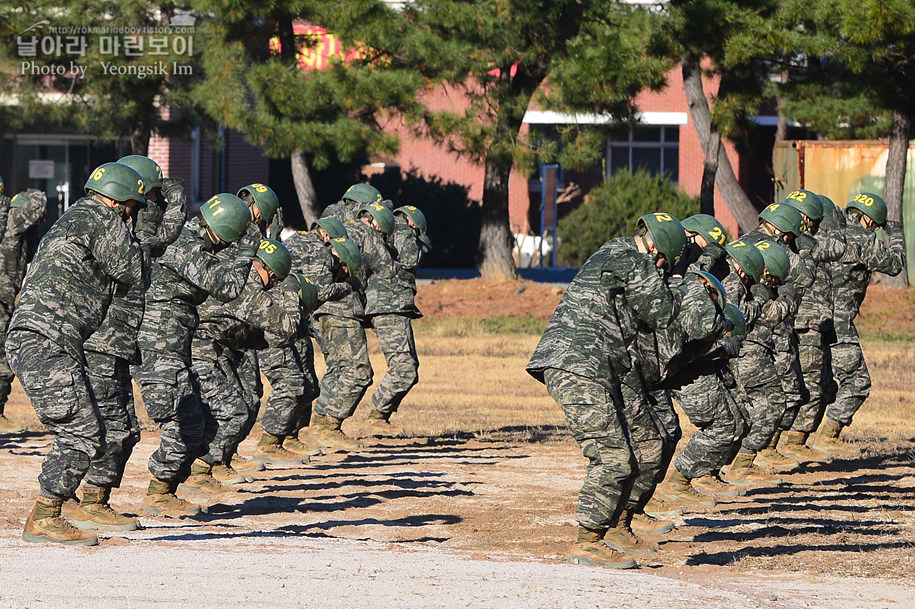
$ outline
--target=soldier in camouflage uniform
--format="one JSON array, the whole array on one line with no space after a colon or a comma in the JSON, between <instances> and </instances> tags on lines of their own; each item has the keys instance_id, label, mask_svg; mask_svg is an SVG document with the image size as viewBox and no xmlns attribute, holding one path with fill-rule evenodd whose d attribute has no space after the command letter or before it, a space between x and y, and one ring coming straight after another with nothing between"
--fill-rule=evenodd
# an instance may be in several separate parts
<instances>
[{"instance_id":1,"label":"soldier in camouflage uniform","mask_svg":"<svg viewBox=\"0 0 915 609\"><path fill-rule=\"evenodd\" d=\"M15 195L11 201L5 231L0 242L0 433L13 433L22 431L22 427L11 423L3 414L6 403L10 394L14 375L8 364L4 348L8 327L28 264L31 260L38 242L39 224L45 219L47 199L44 193L37 190L31 190ZM5 197L0 196L0 222L3 222L3 210Z\"/></svg>"},{"instance_id":2,"label":"soldier in camouflage uniform","mask_svg":"<svg viewBox=\"0 0 915 609\"><path fill-rule=\"evenodd\" d=\"M835 328L837 339L832 356L833 369L839 384L835 402L828 407L812 447L830 454L842 448L839 436L842 430L850 424L854 415L869 395L871 382L861 349L854 320L865 297L872 273L879 272L895 276L905 268L906 260L902 223L887 220L887 207L882 197L873 193L863 192L855 195L846 206L844 215L846 248L845 256L832 268L835 294ZM876 234L877 227L883 227L887 243Z\"/></svg>"},{"instance_id":3,"label":"soldier in camouflage uniform","mask_svg":"<svg viewBox=\"0 0 915 609\"><path fill-rule=\"evenodd\" d=\"M210 438L205 437L205 413L201 403L200 389L191 365L191 341L198 322L197 307L211 295L224 303L236 298L245 286L253 257L261 240L258 228L252 224L249 207L234 195L222 192L203 204L200 218L186 222L177 239L152 265L152 282L146 294L144 318L138 334L142 363L133 370L135 379L139 385L147 412L162 430L160 445L148 461L152 476L147 493L143 500L143 509L153 515L195 515L201 509L175 496L176 487L189 476L192 461L205 453ZM221 257L216 254L237 241L238 245L235 257Z\"/></svg>"},{"instance_id":4,"label":"soldier in camouflage uniform","mask_svg":"<svg viewBox=\"0 0 915 609\"><path fill-rule=\"evenodd\" d=\"M366 316L370 325L375 331L387 364L387 370L371 400L372 408L361 430L364 436L396 436L401 431L391 425L390 418L411 389L418 381L419 364L411 321L422 316L415 304L416 284L415 268L419 265L424 254L431 250L431 242L426 234L427 226L426 218L418 208L407 205L394 210L395 226L388 239L397 264L397 273L393 279L387 279L377 274L369 276L366 291Z\"/></svg>"},{"instance_id":5,"label":"soldier in camouflage uniform","mask_svg":"<svg viewBox=\"0 0 915 609\"><path fill-rule=\"evenodd\" d=\"M299 434L308 425L312 416L312 403L319 393L318 382L314 367L314 349L310 334L311 324L304 315L296 340L287 348L269 348L259 354L264 373L272 387L261 422L268 444L275 445L274 438L282 438L282 447L301 456L317 456L323 453L314 434ZM284 242L292 254L292 269L312 281L316 287L317 304L309 310L315 310L324 303L350 298L353 293L352 285L344 280L338 251L331 242L335 239L346 238L346 231L342 223L333 218L321 218L316 221L308 232L294 232ZM351 261L346 267L359 269L359 261ZM347 251L341 246L340 251Z\"/></svg>"},{"instance_id":6,"label":"soldier in camouflage uniform","mask_svg":"<svg viewBox=\"0 0 915 609\"><path fill-rule=\"evenodd\" d=\"M223 467L230 482L238 482L243 478L233 471L229 462L256 419L258 409L251 409L237 367L240 353L255 352L270 345L281 347L293 339L302 315L299 304L299 283L293 278L287 280L291 264L290 253L280 242L267 239L261 242L242 293L230 302L223 303L211 297L198 307L200 318L192 344L192 361L200 382L204 406L212 416L207 418L215 427L207 452L192 464L191 475L181 488L188 491L222 492L227 489L211 475L214 467ZM301 457L290 462L297 464L302 462Z\"/></svg>"},{"instance_id":7,"label":"soldier in camouflage uniform","mask_svg":"<svg viewBox=\"0 0 915 609\"><path fill-rule=\"evenodd\" d=\"M391 280L396 274L397 266L383 238L393 230L395 221L391 211L379 203L369 203L357 208L354 216L348 220L336 218L343 222L349 237L359 250L362 264L358 276L351 276L350 282L354 289L352 297L322 304L315 312L317 340L325 359L327 370L320 383L320 394L315 403L312 428L319 443L325 448L351 450L363 447L362 443L341 432L342 421L350 417L372 382L373 371L369 360L366 335L363 323L365 319L365 287L368 276L375 274ZM348 212L352 205L351 196L358 183L345 194L340 208L341 212Z\"/></svg>"},{"instance_id":8,"label":"soldier in camouflage uniform","mask_svg":"<svg viewBox=\"0 0 915 609\"><path fill-rule=\"evenodd\" d=\"M137 520L118 513L108 503L111 490L120 486L125 467L134 447L140 441L140 426L135 411L130 366L140 362L136 338L143 315L146 284L135 284L129 288L118 286L102 324L84 345L88 376L104 425L106 451L92 460L86 476L81 501L72 522L79 528L98 530L134 530L140 526ZM145 156L131 155L117 161L134 169L144 181L146 205L138 210L136 221L131 223L134 235L148 233L156 236L146 240L153 258L158 257L177 236L187 218L183 181L179 178L163 179L161 169L155 161Z\"/></svg>"},{"instance_id":9,"label":"soldier in camouflage uniform","mask_svg":"<svg viewBox=\"0 0 915 609\"><path fill-rule=\"evenodd\" d=\"M832 267L844 254L846 247L844 233L838 226L832 213L826 216L826 206L819 195L805 190L798 190L789 194L785 202L800 211L804 220L804 231L799 243L815 236L815 243L798 246L808 249L816 263L816 275L813 284L803 294L795 320L795 329L798 335L799 359L807 393L793 421L782 420L782 428L787 428L778 449L782 454L797 459L800 463L829 461L830 457L806 447L806 441L822 419L830 394L834 396L830 348L835 335L833 316L833 290Z\"/></svg>"},{"instance_id":10,"label":"soldier in camouflage uniform","mask_svg":"<svg viewBox=\"0 0 915 609\"><path fill-rule=\"evenodd\" d=\"M569 429L589 461L585 481L579 495L576 517L579 523L578 539L570 551L571 562L617 568L634 568L635 561L605 543L611 530L617 543L631 536L630 523L634 511L628 506L637 475L651 472L651 460L661 463L662 441L650 413L633 409L644 402L626 403L621 380L635 366L627 347L637 338L639 322L652 329L663 329L671 324L679 311L680 295L668 286L658 269L671 269L686 242L681 224L668 214L654 214L641 218L636 238L619 238L608 241L586 261L564 294L528 364L527 372L545 384L551 395L563 409ZM640 437L634 439L630 431L639 427Z\"/></svg>"},{"instance_id":11,"label":"soldier in camouflage uniform","mask_svg":"<svg viewBox=\"0 0 915 609\"><path fill-rule=\"evenodd\" d=\"M77 529L60 515L62 501L72 498L94 458L105 449L104 428L88 378L83 343L101 325L116 285L147 284L150 251L130 235L126 222L136 204L145 204L143 180L131 167L108 162L93 171L85 186L87 194L63 214L45 235L26 276L17 307L10 324L6 349L11 367L20 380L36 413L55 440L41 467L39 496L22 532L24 541L88 545L99 543L95 534ZM140 232L141 240L154 237L152 233Z\"/></svg>"}]
</instances>

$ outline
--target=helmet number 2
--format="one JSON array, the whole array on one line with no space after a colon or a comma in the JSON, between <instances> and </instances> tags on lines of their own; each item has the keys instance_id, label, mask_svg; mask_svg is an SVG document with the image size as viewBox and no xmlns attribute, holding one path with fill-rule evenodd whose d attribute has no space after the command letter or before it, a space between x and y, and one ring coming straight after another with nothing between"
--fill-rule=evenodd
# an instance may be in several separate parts
<instances>
[{"instance_id":1,"label":"helmet number 2","mask_svg":"<svg viewBox=\"0 0 915 609\"><path fill-rule=\"evenodd\" d=\"M654 215L658 222L672 221L672 217L668 214L660 213L656 213L652 215Z\"/></svg>"}]
</instances>

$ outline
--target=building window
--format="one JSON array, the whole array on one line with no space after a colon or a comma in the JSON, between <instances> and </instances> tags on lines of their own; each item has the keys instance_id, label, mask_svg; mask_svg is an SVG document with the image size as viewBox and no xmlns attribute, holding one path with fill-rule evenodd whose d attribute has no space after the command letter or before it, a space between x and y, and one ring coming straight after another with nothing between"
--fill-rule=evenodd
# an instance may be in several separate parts
<instances>
[{"instance_id":1,"label":"building window","mask_svg":"<svg viewBox=\"0 0 915 609\"><path fill-rule=\"evenodd\" d=\"M607 175L611 176L622 169L631 173L643 169L652 174L666 174L673 184L677 184L679 179L679 126L645 126L629 130L628 139L607 140L607 160L606 167Z\"/></svg>"}]
</instances>

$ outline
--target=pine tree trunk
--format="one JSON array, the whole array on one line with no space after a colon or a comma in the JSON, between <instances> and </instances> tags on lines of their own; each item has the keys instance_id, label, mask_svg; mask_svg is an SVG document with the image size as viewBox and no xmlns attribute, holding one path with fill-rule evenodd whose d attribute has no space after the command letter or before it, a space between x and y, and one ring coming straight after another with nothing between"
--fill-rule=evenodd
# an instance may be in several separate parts
<instances>
[{"instance_id":1,"label":"pine tree trunk","mask_svg":"<svg viewBox=\"0 0 915 609\"><path fill-rule=\"evenodd\" d=\"M487 157L485 164L485 170L482 203L482 217L479 247L479 270L483 279L499 279L516 280L520 277L512 255L513 243L513 236L510 229L509 212L509 178L512 166L511 160L506 164Z\"/></svg>"},{"instance_id":2,"label":"pine tree trunk","mask_svg":"<svg viewBox=\"0 0 915 609\"><path fill-rule=\"evenodd\" d=\"M910 117L897 109L893 115L885 174L885 186L883 195L888 209L888 220L903 222L902 206L906 172L907 156L911 123ZM880 276L881 281L887 286L897 288L905 288L908 284L906 270L893 277L884 275Z\"/></svg>"},{"instance_id":3,"label":"pine tree trunk","mask_svg":"<svg viewBox=\"0 0 915 609\"><path fill-rule=\"evenodd\" d=\"M317 197L311 177L306 155L303 150L297 150L292 153L290 160L293 180L299 203L305 222L306 227L310 227L314 221L320 217L320 211L317 206Z\"/></svg>"},{"instance_id":4,"label":"pine tree trunk","mask_svg":"<svg viewBox=\"0 0 915 609\"><path fill-rule=\"evenodd\" d=\"M683 60L682 67L685 93L692 118L706 158L706 165L703 176L703 196L708 196L705 171L714 172L714 182L721 192L728 207L737 221L742 233L758 225L758 213L743 191L737 179L723 146L719 133L712 123L708 102L703 89L700 66ZM707 209L709 204L701 201L702 209Z\"/></svg>"}]
</instances>

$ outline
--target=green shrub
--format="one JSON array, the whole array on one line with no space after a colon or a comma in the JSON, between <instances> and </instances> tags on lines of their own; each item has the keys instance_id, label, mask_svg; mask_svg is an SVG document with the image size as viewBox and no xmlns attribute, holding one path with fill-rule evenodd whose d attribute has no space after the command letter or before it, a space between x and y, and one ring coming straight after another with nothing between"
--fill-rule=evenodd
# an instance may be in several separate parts
<instances>
[{"instance_id":1,"label":"green shrub","mask_svg":"<svg viewBox=\"0 0 915 609\"><path fill-rule=\"evenodd\" d=\"M633 235L636 231L638 218L651 212L665 212L681 219L700 212L698 198L684 194L664 176L651 175L642 170L633 175L623 172L618 172L590 191L583 204L560 220L558 226L558 238L557 263L563 266L580 266L610 238Z\"/></svg>"}]
</instances>

